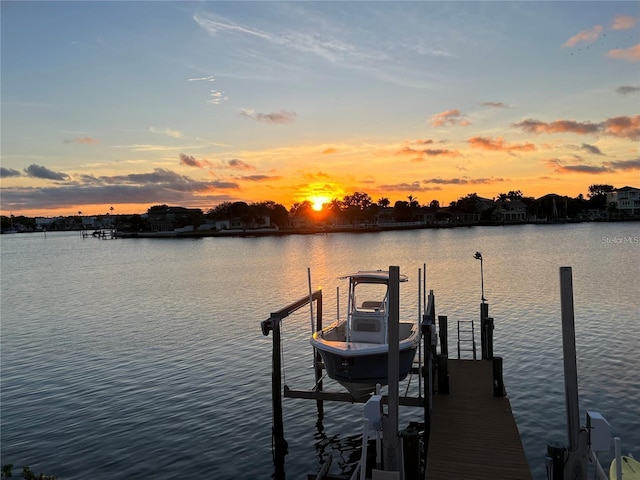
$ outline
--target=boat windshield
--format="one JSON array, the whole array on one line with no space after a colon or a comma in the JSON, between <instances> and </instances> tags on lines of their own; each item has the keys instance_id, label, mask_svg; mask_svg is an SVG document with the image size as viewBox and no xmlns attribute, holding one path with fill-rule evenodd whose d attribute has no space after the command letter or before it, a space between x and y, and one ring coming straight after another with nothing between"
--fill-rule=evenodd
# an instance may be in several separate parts
<instances>
[{"instance_id":1,"label":"boat windshield","mask_svg":"<svg viewBox=\"0 0 640 480\"><path fill-rule=\"evenodd\" d=\"M353 293L353 302L354 310L360 312L384 312L386 308L388 289L386 284L376 283L359 283L354 286Z\"/></svg>"}]
</instances>

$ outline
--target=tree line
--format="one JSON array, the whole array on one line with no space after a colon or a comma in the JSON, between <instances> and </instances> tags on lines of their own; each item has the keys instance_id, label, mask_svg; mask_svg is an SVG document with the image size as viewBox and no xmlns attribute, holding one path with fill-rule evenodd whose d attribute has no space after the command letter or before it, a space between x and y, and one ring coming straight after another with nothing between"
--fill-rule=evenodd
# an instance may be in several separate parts
<instances>
[{"instance_id":1,"label":"tree line","mask_svg":"<svg viewBox=\"0 0 640 480\"><path fill-rule=\"evenodd\" d=\"M315 211L310 200L293 203L290 209L274 201L266 201L251 203L241 201L221 203L205 212L200 209L186 209L180 220L181 224L193 224L197 227L204 223L237 218L245 225L260 226L267 216L271 225L276 225L280 228L287 228L293 218L306 218L311 222L334 221L353 224L374 222L382 209L392 209L395 222L411 222L419 212L431 212L438 221L460 214L480 214L482 220L490 220L493 211L501 205L519 202L525 205L529 214L539 217L552 217L555 209L562 218L576 218L588 211L614 211L615 207L607 204L607 194L615 190L614 186L606 184L593 184L588 187L587 197L582 194L572 197L549 194L539 198L527 197L518 189L499 194L491 199L480 198L476 193L469 193L443 207L437 199L421 204L416 196L410 195L404 200L391 201L388 197L382 196L375 201L368 193L356 191L341 198L335 198L323 205L322 211ZM148 221L142 214L120 215L107 214L99 217L103 224L138 231L148 228ZM36 226L35 218L21 216L9 217L3 215L0 219L3 232L13 225L21 225L27 230L34 230ZM82 211L76 216L67 217L51 229L83 229ZM154 205L148 209L147 214L161 213L170 208L166 205Z\"/></svg>"},{"instance_id":2,"label":"tree line","mask_svg":"<svg viewBox=\"0 0 640 480\"><path fill-rule=\"evenodd\" d=\"M607 194L615 190L615 186L604 184L595 184L588 187L588 197L581 194L574 198L552 194L537 198L525 196L521 190L514 190L499 194L491 199L483 199L475 193L470 193L451 202L446 206L441 206L439 200L432 200L425 204L420 204L417 197L409 195L406 200L395 201L393 205L394 217L397 222L410 222L418 210L433 212L437 218L445 218L457 214L480 214L489 218L493 210L501 205L522 201L529 213L541 217L553 215L554 201L558 203L555 208L564 218L574 218L587 211L599 211L613 210L613 206L607 204ZM387 197L381 197L375 201L365 192L355 192L340 199L336 198L323 205L322 211L314 211L312 202L308 200L294 203L289 210L280 204L271 201L248 204L244 202L225 202L209 210L204 216L213 220L221 220L229 218L240 218L247 223L256 223L260 217L269 215L273 224L283 227L289 223L290 217L305 217L311 220L322 220L330 217L352 223L366 223L374 220L381 210L391 208L391 200ZM494 205L488 206L486 200L490 200Z\"/></svg>"}]
</instances>

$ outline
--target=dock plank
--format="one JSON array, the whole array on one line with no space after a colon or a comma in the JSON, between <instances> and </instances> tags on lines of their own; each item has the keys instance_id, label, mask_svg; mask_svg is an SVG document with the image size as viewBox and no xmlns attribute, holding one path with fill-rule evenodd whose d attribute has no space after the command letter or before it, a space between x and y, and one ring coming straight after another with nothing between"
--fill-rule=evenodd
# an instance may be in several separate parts
<instances>
[{"instance_id":1,"label":"dock plank","mask_svg":"<svg viewBox=\"0 0 640 480\"><path fill-rule=\"evenodd\" d=\"M502 479L526 480L532 478L516 423L507 397L493 397L493 377L491 360L449 360L450 391L448 395L433 395L433 419L431 428L427 461L426 478L430 480L445 479L485 480Z\"/></svg>"}]
</instances>

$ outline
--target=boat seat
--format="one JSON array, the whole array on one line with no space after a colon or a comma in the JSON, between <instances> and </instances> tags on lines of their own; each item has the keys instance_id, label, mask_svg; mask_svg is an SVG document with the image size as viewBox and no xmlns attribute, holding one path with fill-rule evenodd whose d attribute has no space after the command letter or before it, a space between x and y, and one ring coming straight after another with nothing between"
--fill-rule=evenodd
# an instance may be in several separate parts
<instances>
[{"instance_id":1,"label":"boat seat","mask_svg":"<svg viewBox=\"0 0 640 480\"><path fill-rule=\"evenodd\" d=\"M373 301L364 301L362 304L361 308L364 309L368 309L376 311L378 311L382 310L384 303L385 302Z\"/></svg>"}]
</instances>

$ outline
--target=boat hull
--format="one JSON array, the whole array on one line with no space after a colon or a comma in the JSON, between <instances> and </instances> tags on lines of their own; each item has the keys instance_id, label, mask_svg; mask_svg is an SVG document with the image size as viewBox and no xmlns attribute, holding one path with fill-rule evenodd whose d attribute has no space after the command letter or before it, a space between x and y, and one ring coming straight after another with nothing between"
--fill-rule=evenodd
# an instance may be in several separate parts
<instances>
[{"instance_id":1,"label":"boat hull","mask_svg":"<svg viewBox=\"0 0 640 480\"><path fill-rule=\"evenodd\" d=\"M383 353L351 355L346 351L340 353L332 352L318 348L328 376L341 384L356 398L366 395L375 391L376 384L388 385L388 351ZM416 351L418 345L411 345L406 348L401 348L399 352L399 379L402 380L406 378L411 369Z\"/></svg>"}]
</instances>

